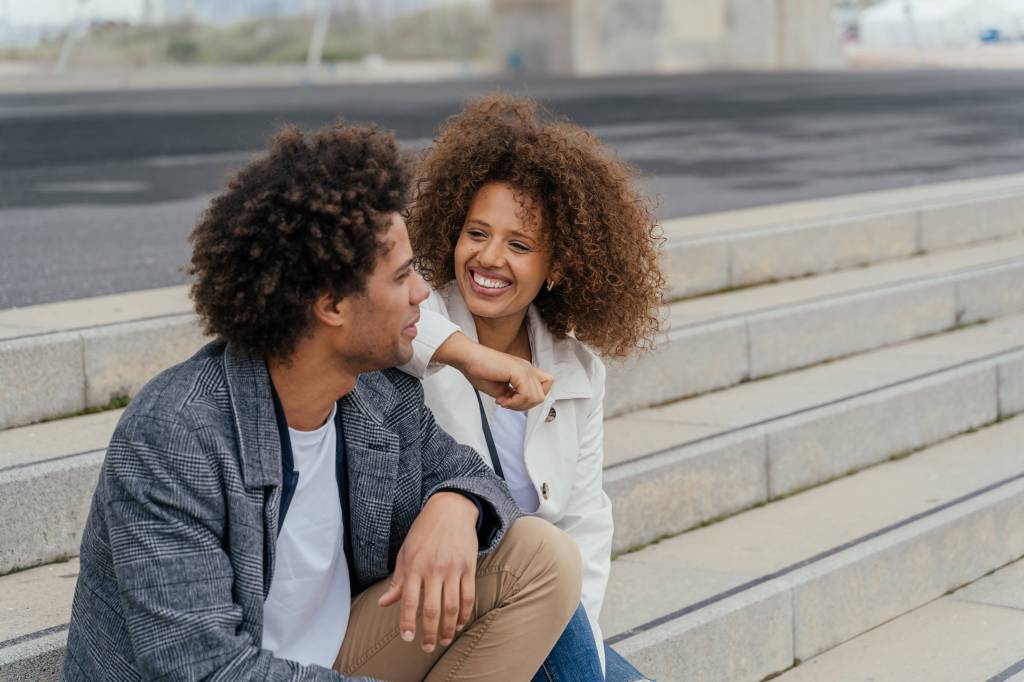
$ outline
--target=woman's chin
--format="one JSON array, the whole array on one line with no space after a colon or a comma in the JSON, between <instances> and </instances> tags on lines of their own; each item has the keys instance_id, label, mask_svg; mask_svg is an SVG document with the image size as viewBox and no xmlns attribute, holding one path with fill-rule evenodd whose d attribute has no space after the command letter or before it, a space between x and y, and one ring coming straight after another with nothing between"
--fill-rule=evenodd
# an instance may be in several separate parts
<instances>
[{"instance_id":1,"label":"woman's chin","mask_svg":"<svg viewBox=\"0 0 1024 682\"><path fill-rule=\"evenodd\" d=\"M475 298L472 300L465 298L468 308L473 316L483 318L497 318L506 316L508 313L504 311L504 306L495 305L493 301L481 301Z\"/></svg>"}]
</instances>

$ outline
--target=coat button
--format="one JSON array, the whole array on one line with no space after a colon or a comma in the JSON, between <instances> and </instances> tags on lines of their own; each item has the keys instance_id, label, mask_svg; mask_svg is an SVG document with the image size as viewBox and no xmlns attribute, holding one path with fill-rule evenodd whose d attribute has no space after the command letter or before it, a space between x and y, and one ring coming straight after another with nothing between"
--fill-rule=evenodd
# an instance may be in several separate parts
<instances>
[{"instance_id":1,"label":"coat button","mask_svg":"<svg viewBox=\"0 0 1024 682\"><path fill-rule=\"evenodd\" d=\"M550 422L556 419L557 413L554 407L551 407L544 421Z\"/></svg>"},{"instance_id":2,"label":"coat button","mask_svg":"<svg viewBox=\"0 0 1024 682\"><path fill-rule=\"evenodd\" d=\"M543 482L541 488L541 492L544 499L547 500L549 497L549 487L547 482Z\"/></svg>"}]
</instances>

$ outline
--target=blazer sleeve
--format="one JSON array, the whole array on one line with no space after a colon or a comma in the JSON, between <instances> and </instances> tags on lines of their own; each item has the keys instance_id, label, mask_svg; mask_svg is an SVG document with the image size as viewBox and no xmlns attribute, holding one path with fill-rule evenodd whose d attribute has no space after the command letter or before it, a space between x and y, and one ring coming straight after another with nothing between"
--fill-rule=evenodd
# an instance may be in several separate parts
<instances>
[{"instance_id":1,"label":"blazer sleeve","mask_svg":"<svg viewBox=\"0 0 1024 682\"><path fill-rule=\"evenodd\" d=\"M570 535L576 542L582 556L582 582L581 599L594 634L599 655L604 666L603 637L598 623L610 573L612 539L614 527L611 501L602 488L603 468L603 405L606 371L602 362L595 357L594 385L595 391L585 418L576 469L568 503L565 512L556 525Z\"/></svg>"},{"instance_id":2,"label":"blazer sleeve","mask_svg":"<svg viewBox=\"0 0 1024 682\"><path fill-rule=\"evenodd\" d=\"M242 606L234 601L232 565L224 549L227 520L221 481L205 454L196 433L177 421L137 415L118 428L108 449L100 480L106 492L103 513L107 528L114 571L127 631L142 679L243 679L333 681L350 679L328 669L279 658L264 649L241 626Z\"/></svg>"},{"instance_id":3,"label":"blazer sleeve","mask_svg":"<svg viewBox=\"0 0 1024 682\"><path fill-rule=\"evenodd\" d=\"M449 320L446 307L436 291L431 291L430 295L420 306L420 320L417 326L417 335L413 341L413 355L409 362L399 367L403 371L419 379L425 378L442 367L438 363L432 363L432 359L437 350L449 336L462 328Z\"/></svg>"}]
</instances>

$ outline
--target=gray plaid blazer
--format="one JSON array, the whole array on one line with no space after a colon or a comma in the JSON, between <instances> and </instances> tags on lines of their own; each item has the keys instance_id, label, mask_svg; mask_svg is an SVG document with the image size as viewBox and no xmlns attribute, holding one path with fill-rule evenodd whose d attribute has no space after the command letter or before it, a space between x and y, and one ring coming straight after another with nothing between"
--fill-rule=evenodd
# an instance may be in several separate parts
<instances>
[{"instance_id":1,"label":"gray plaid blazer","mask_svg":"<svg viewBox=\"0 0 1024 682\"><path fill-rule=\"evenodd\" d=\"M162 373L143 388L120 420L107 451L81 545L81 569L75 592L62 678L68 680L342 680L337 672L280 659L261 648L264 601L272 582L282 484L281 452L268 372L263 361L249 359L216 341L185 362ZM346 445L355 587L359 590L388 576L405 536L428 496L442 488L472 493L481 503L489 528L482 532L481 553L494 549L518 511L506 488L474 451L457 443L435 426L418 381L394 369L361 375L356 388L339 402Z\"/></svg>"}]
</instances>

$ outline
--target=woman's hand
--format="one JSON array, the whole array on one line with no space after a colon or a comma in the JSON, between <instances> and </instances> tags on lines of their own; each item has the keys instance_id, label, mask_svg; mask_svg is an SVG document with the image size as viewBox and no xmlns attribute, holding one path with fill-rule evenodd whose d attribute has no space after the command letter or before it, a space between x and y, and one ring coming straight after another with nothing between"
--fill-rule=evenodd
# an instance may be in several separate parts
<instances>
[{"instance_id":1,"label":"woman's hand","mask_svg":"<svg viewBox=\"0 0 1024 682\"><path fill-rule=\"evenodd\" d=\"M495 398L498 405L511 410L526 410L542 403L555 380L552 376L523 359L488 348L471 340L461 332L455 332L439 347L433 357L434 361L454 367L464 374L475 388Z\"/></svg>"}]
</instances>

